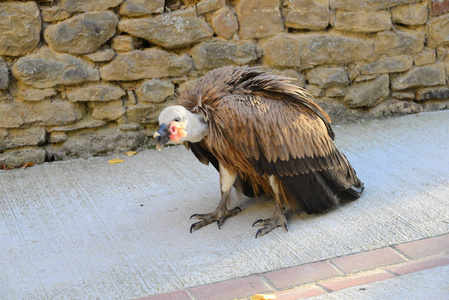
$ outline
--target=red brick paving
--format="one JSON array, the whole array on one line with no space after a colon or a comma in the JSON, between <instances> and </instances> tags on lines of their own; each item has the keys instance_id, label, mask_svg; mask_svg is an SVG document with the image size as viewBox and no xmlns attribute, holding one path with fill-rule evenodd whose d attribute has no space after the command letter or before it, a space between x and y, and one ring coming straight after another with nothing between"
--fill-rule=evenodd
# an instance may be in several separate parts
<instances>
[{"instance_id":1,"label":"red brick paving","mask_svg":"<svg viewBox=\"0 0 449 300\"><path fill-rule=\"evenodd\" d=\"M395 248L406 255L411 258L418 258L435 254L445 251L449 251L449 234L447 235L420 240L399 245L395 246Z\"/></svg>"},{"instance_id":2,"label":"red brick paving","mask_svg":"<svg viewBox=\"0 0 449 300\"><path fill-rule=\"evenodd\" d=\"M402 244L331 259L326 261L316 262L243 278L235 279L174 292L146 297L145 300L211 300L246 299L255 294L274 294L279 299L285 300L305 298L372 282L383 280L449 264L449 234L441 236L429 238Z\"/></svg>"},{"instance_id":3,"label":"red brick paving","mask_svg":"<svg viewBox=\"0 0 449 300\"><path fill-rule=\"evenodd\" d=\"M224 300L238 298L244 296L250 296L257 293L264 293L270 291L269 287L257 276L251 276L249 277L236 279L203 286L192 288L191 287L190 292L199 300Z\"/></svg>"},{"instance_id":4,"label":"red brick paving","mask_svg":"<svg viewBox=\"0 0 449 300\"><path fill-rule=\"evenodd\" d=\"M332 265L327 262L318 262L285 269L277 271L274 271L263 274L264 277L273 284L276 288L281 289L293 286L321 280L341 275Z\"/></svg>"},{"instance_id":5,"label":"red brick paving","mask_svg":"<svg viewBox=\"0 0 449 300\"><path fill-rule=\"evenodd\" d=\"M435 256L425 259L413 261L408 262L403 264L390 266L386 268L389 271L401 275L403 275L420 271L445 265L449 265L449 255L442 255L440 256Z\"/></svg>"},{"instance_id":6,"label":"red brick paving","mask_svg":"<svg viewBox=\"0 0 449 300\"><path fill-rule=\"evenodd\" d=\"M384 248L356 254L350 255L343 257L333 259L329 260L344 272L347 273L353 273L368 270L374 269L374 268L406 261L399 255L395 251L388 247L389 248Z\"/></svg>"},{"instance_id":7,"label":"red brick paving","mask_svg":"<svg viewBox=\"0 0 449 300\"><path fill-rule=\"evenodd\" d=\"M273 293L277 298L275 299L290 300L294 300L302 298L310 297L315 296L326 293L328 293L320 287L314 284L312 285L307 285L294 288L277 292Z\"/></svg>"},{"instance_id":8,"label":"red brick paving","mask_svg":"<svg viewBox=\"0 0 449 300\"><path fill-rule=\"evenodd\" d=\"M324 287L332 291L335 291L350 287L356 286L364 284L383 280L395 277L396 276L384 270L378 270L370 272L361 272L363 273L347 276L343 276L337 277L320 282L319 285Z\"/></svg>"},{"instance_id":9,"label":"red brick paving","mask_svg":"<svg viewBox=\"0 0 449 300\"><path fill-rule=\"evenodd\" d=\"M180 291L172 292L168 293L151 296L139 299L142 300L192 300L192 299L186 290L182 290Z\"/></svg>"}]
</instances>

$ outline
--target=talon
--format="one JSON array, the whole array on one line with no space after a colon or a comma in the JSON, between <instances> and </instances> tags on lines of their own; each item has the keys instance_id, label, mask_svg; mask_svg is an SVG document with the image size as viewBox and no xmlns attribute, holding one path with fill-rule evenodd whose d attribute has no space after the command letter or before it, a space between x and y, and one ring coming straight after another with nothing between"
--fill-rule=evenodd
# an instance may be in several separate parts
<instances>
[{"instance_id":1,"label":"talon","mask_svg":"<svg viewBox=\"0 0 449 300\"><path fill-rule=\"evenodd\" d=\"M252 225L253 228L257 223L260 223L264 221L263 219L259 219L255 221ZM257 234L256 237L257 239Z\"/></svg>"},{"instance_id":2,"label":"talon","mask_svg":"<svg viewBox=\"0 0 449 300\"><path fill-rule=\"evenodd\" d=\"M195 223L191 225L190 228L190 233L193 233L194 229L194 228L197 223Z\"/></svg>"},{"instance_id":3,"label":"talon","mask_svg":"<svg viewBox=\"0 0 449 300\"><path fill-rule=\"evenodd\" d=\"M228 210L218 207L214 212L207 214L193 214L190 218L190 219L195 218L200 219L202 220L191 225L190 230L191 233L195 230L199 229L203 227L216 221L219 229L221 229L222 226L226 218L233 216L237 214L242 211L240 207L236 207L232 210Z\"/></svg>"},{"instance_id":4,"label":"talon","mask_svg":"<svg viewBox=\"0 0 449 300\"><path fill-rule=\"evenodd\" d=\"M256 233L255 237L257 240L257 238L261 233L264 228L259 229ZM262 233L261 237L263 235Z\"/></svg>"}]
</instances>

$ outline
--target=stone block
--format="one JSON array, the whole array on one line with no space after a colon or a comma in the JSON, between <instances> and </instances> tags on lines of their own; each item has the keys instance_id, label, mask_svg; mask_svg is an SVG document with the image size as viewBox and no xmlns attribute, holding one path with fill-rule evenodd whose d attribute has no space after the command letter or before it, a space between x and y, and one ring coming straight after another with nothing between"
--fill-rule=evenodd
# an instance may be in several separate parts
<instances>
[{"instance_id":1,"label":"stone block","mask_svg":"<svg viewBox=\"0 0 449 300\"><path fill-rule=\"evenodd\" d=\"M144 142L145 136L141 131L122 131L115 127L100 129L94 132L90 131L85 132L81 132L77 134L71 134L69 139L61 147L72 155L83 157L90 157L94 155L114 152L119 153L135 149Z\"/></svg>"},{"instance_id":2,"label":"stone block","mask_svg":"<svg viewBox=\"0 0 449 300\"><path fill-rule=\"evenodd\" d=\"M310 65L321 65L344 64L366 59L373 54L373 48L369 41L360 38L340 36L336 36L322 35L313 33L301 35L300 40L302 45L301 58L301 65L305 66Z\"/></svg>"},{"instance_id":3,"label":"stone block","mask_svg":"<svg viewBox=\"0 0 449 300\"><path fill-rule=\"evenodd\" d=\"M37 89L25 86L20 85L18 88L13 91L13 96L14 94L15 99L19 99L23 101L40 101L54 96L57 95L57 91L53 88Z\"/></svg>"},{"instance_id":4,"label":"stone block","mask_svg":"<svg viewBox=\"0 0 449 300\"><path fill-rule=\"evenodd\" d=\"M0 2L0 12L1 16L0 21L0 55L13 56L20 56L29 53L37 47L40 41L41 21L39 9L35 1L30 1L24 2L13 1L9 2Z\"/></svg>"},{"instance_id":5,"label":"stone block","mask_svg":"<svg viewBox=\"0 0 449 300\"><path fill-rule=\"evenodd\" d=\"M339 67L324 67L320 66L312 69L306 73L307 80L312 84L317 85L321 88L328 88L336 86L346 86L350 83L347 75L344 69Z\"/></svg>"},{"instance_id":6,"label":"stone block","mask_svg":"<svg viewBox=\"0 0 449 300\"><path fill-rule=\"evenodd\" d=\"M238 22L237 18L233 12L226 6L221 9L217 11L212 18L211 24L213 29L217 36L229 39L237 32L238 28Z\"/></svg>"},{"instance_id":7,"label":"stone block","mask_svg":"<svg viewBox=\"0 0 449 300\"><path fill-rule=\"evenodd\" d=\"M25 148L8 150L3 153L0 153L0 164L5 164L6 166L15 167L19 166L25 163L31 162L36 164L43 163L45 160L46 153L44 149L40 148L30 147Z\"/></svg>"},{"instance_id":8,"label":"stone block","mask_svg":"<svg viewBox=\"0 0 449 300\"><path fill-rule=\"evenodd\" d=\"M346 92L346 88L337 86L333 87L332 87L325 90L325 96L328 97L332 98L337 97L341 97L345 96Z\"/></svg>"},{"instance_id":9,"label":"stone block","mask_svg":"<svg viewBox=\"0 0 449 300\"><path fill-rule=\"evenodd\" d=\"M121 88L117 86L110 84L98 84L94 85L74 88L70 88L66 90L67 97L70 101L74 102L83 101L107 101L118 100L127 93Z\"/></svg>"},{"instance_id":10,"label":"stone block","mask_svg":"<svg viewBox=\"0 0 449 300\"><path fill-rule=\"evenodd\" d=\"M419 113L424 111L423 106L417 103L409 101L391 100L387 100L377 106L370 111L370 115L376 118L387 118Z\"/></svg>"},{"instance_id":11,"label":"stone block","mask_svg":"<svg viewBox=\"0 0 449 300\"><path fill-rule=\"evenodd\" d=\"M426 23L428 18L428 10L427 3L423 2L424 3L420 3L411 5L402 5L395 7L391 9L392 18L392 22L407 25L413 25L411 26L421 25Z\"/></svg>"},{"instance_id":12,"label":"stone block","mask_svg":"<svg viewBox=\"0 0 449 300\"><path fill-rule=\"evenodd\" d=\"M307 84L305 88L309 94L310 93L312 96L320 98L324 96L324 90L319 87L316 85L311 84Z\"/></svg>"},{"instance_id":13,"label":"stone block","mask_svg":"<svg viewBox=\"0 0 449 300\"><path fill-rule=\"evenodd\" d=\"M106 48L97 51L93 53L84 55L84 57L94 62L104 62L112 60L113 56L114 58L115 53L112 49L108 48Z\"/></svg>"},{"instance_id":14,"label":"stone block","mask_svg":"<svg viewBox=\"0 0 449 300\"><path fill-rule=\"evenodd\" d=\"M33 105L25 105L21 103L12 102L4 103L0 103L0 128L18 128L24 125L30 125L49 126L70 124L79 120L83 117L83 111L79 106L67 101L60 100L46 101L46 100L33 103Z\"/></svg>"},{"instance_id":15,"label":"stone block","mask_svg":"<svg viewBox=\"0 0 449 300\"><path fill-rule=\"evenodd\" d=\"M86 117L81 120L80 121L73 124L58 126L48 128L49 133L50 132L67 132L76 131L84 129L88 129L97 128L104 126L106 122L102 120L97 120L90 117Z\"/></svg>"},{"instance_id":16,"label":"stone block","mask_svg":"<svg viewBox=\"0 0 449 300\"><path fill-rule=\"evenodd\" d=\"M9 70L6 64L1 61L0 62L0 90L3 90L8 88L9 84Z\"/></svg>"},{"instance_id":17,"label":"stone block","mask_svg":"<svg viewBox=\"0 0 449 300\"><path fill-rule=\"evenodd\" d=\"M366 10L366 11L375 10L388 9L395 6L406 4L410 4L422 2L422 0L356 0L358 1L350 0L330 0L330 9L341 9L349 11L353 11Z\"/></svg>"},{"instance_id":18,"label":"stone block","mask_svg":"<svg viewBox=\"0 0 449 300\"><path fill-rule=\"evenodd\" d=\"M129 52L133 50L134 50L134 41L132 36L126 35L119 35L112 38L111 48L115 50L115 51L122 52Z\"/></svg>"},{"instance_id":19,"label":"stone block","mask_svg":"<svg viewBox=\"0 0 449 300\"><path fill-rule=\"evenodd\" d=\"M445 59L448 52L444 47L438 47L436 50L436 57L438 61L443 61Z\"/></svg>"},{"instance_id":20,"label":"stone block","mask_svg":"<svg viewBox=\"0 0 449 300\"><path fill-rule=\"evenodd\" d=\"M242 39L248 39L268 37L283 31L283 22L280 10L280 0L241 0L236 5L237 14L240 28L240 35Z\"/></svg>"},{"instance_id":21,"label":"stone block","mask_svg":"<svg viewBox=\"0 0 449 300\"><path fill-rule=\"evenodd\" d=\"M60 84L65 85L70 85L99 80L99 72L94 66L79 58L68 54L61 54L43 47L39 52L21 58L13 65L12 70L13 76L27 84L37 88L46 88L55 86Z\"/></svg>"},{"instance_id":22,"label":"stone block","mask_svg":"<svg viewBox=\"0 0 449 300\"><path fill-rule=\"evenodd\" d=\"M124 0L94 0L96 1L88 0L61 0L60 7L67 11L71 13L77 12L96 11L104 11L110 8L116 7L121 4Z\"/></svg>"},{"instance_id":23,"label":"stone block","mask_svg":"<svg viewBox=\"0 0 449 300\"><path fill-rule=\"evenodd\" d=\"M145 39L156 45L171 49L187 46L198 42L213 35L213 30L204 19L197 16L193 8L169 13L154 17L135 19L127 19L120 21L118 26L119 30L130 34L137 37Z\"/></svg>"},{"instance_id":24,"label":"stone block","mask_svg":"<svg viewBox=\"0 0 449 300\"><path fill-rule=\"evenodd\" d=\"M430 0L431 4L431 8L430 10L432 15L435 16L441 15L445 13L449 12L449 0Z\"/></svg>"},{"instance_id":25,"label":"stone block","mask_svg":"<svg viewBox=\"0 0 449 300\"><path fill-rule=\"evenodd\" d=\"M428 39L428 43L429 47L436 48L440 46L449 46L449 14L447 14L433 19L429 21L427 25Z\"/></svg>"},{"instance_id":26,"label":"stone block","mask_svg":"<svg viewBox=\"0 0 449 300\"><path fill-rule=\"evenodd\" d=\"M143 124L157 124L159 114L163 108L156 105L141 104L137 104L137 105L129 107L128 106L127 115L129 121L138 123Z\"/></svg>"},{"instance_id":27,"label":"stone block","mask_svg":"<svg viewBox=\"0 0 449 300\"><path fill-rule=\"evenodd\" d=\"M126 0L120 7L119 13L125 16L134 17L150 15L154 13L162 13L164 10L165 0Z\"/></svg>"},{"instance_id":28,"label":"stone block","mask_svg":"<svg viewBox=\"0 0 449 300\"><path fill-rule=\"evenodd\" d=\"M217 40L213 40L198 44L192 48L191 53L196 70L209 70L228 65L244 65L255 61L260 56L261 52L256 44L250 41L232 42Z\"/></svg>"},{"instance_id":29,"label":"stone block","mask_svg":"<svg viewBox=\"0 0 449 300\"><path fill-rule=\"evenodd\" d=\"M174 85L169 81L165 81L157 79L152 79L154 80L149 80L142 82L136 90L136 93L138 96L139 101L143 101L157 103L165 101L168 97L174 94Z\"/></svg>"},{"instance_id":30,"label":"stone block","mask_svg":"<svg viewBox=\"0 0 449 300\"><path fill-rule=\"evenodd\" d=\"M403 72L409 70L413 65L413 60L410 56L404 55L398 56L381 58L371 63L364 65L361 70L361 74L365 75L376 74L392 73L399 72Z\"/></svg>"},{"instance_id":31,"label":"stone block","mask_svg":"<svg viewBox=\"0 0 449 300\"><path fill-rule=\"evenodd\" d=\"M380 75L374 80L355 83L347 89L346 95L344 99L345 104L352 108L368 108L376 106L387 98L389 94L389 75Z\"/></svg>"},{"instance_id":32,"label":"stone block","mask_svg":"<svg viewBox=\"0 0 449 300\"><path fill-rule=\"evenodd\" d=\"M412 92L407 92L403 91L405 92L392 92L392 97L399 100L411 100L415 99L415 94Z\"/></svg>"},{"instance_id":33,"label":"stone block","mask_svg":"<svg viewBox=\"0 0 449 300\"><path fill-rule=\"evenodd\" d=\"M394 32L390 31L386 31L378 33L375 39L375 53L379 55L395 56L403 54L412 54L417 53L422 51L424 46L425 38L424 34L420 32L404 31L398 31Z\"/></svg>"},{"instance_id":34,"label":"stone block","mask_svg":"<svg viewBox=\"0 0 449 300\"><path fill-rule=\"evenodd\" d=\"M377 78L378 74L374 74L372 75L362 75L358 76L352 80L355 82L358 82L369 81L374 79Z\"/></svg>"},{"instance_id":35,"label":"stone block","mask_svg":"<svg viewBox=\"0 0 449 300\"><path fill-rule=\"evenodd\" d=\"M25 121L29 124L34 123L41 126L47 126L64 125L76 122L84 116L84 112L82 108L78 105L65 100L54 100L50 101L44 100L33 103L33 105L29 105L28 107L22 108L26 116Z\"/></svg>"},{"instance_id":36,"label":"stone block","mask_svg":"<svg viewBox=\"0 0 449 300\"><path fill-rule=\"evenodd\" d=\"M443 63L439 63L432 65L428 65L419 67L415 67L406 72L393 77L392 76L391 82L391 86L393 90L402 90L415 87L421 87L441 85L445 85L446 83L445 68Z\"/></svg>"},{"instance_id":37,"label":"stone block","mask_svg":"<svg viewBox=\"0 0 449 300\"><path fill-rule=\"evenodd\" d=\"M91 105L92 109L92 117L96 119L110 121L116 120L120 118L125 114L126 110L124 106L123 105L122 101L111 101L107 102L95 102Z\"/></svg>"},{"instance_id":38,"label":"stone block","mask_svg":"<svg viewBox=\"0 0 449 300\"><path fill-rule=\"evenodd\" d=\"M285 33L279 34L260 42L260 45L263 51L263 64L268 66L289 67L296 67L301 65L301 40L294 34L290 34Z\"/></svg>"},{"instance_id":39,"label":"stone block","mask_svg":"<svg viewBox=\"0 0 449 300\"><path fill-rule=\"evenodd\" d=\"M67 133L63 132L52 132L49 137L49 143L55 144L65 142L68 138L68 137Z\"/></svg>"},{"instance_id":40,"label":"stone block","mask_svg":"<svg viewBox=\"0 0 449 300\"><path fill-rule=\"evenodd\" d=\"M414 59L415 63L415 66L421 66L430 64L434 64L436 61L436 54L434 50L427 50L417 54Z\"/></svg>"},{"instance_id":41,"label":"stone block","mask_svg":"<svg viewBox=\"0 0 449 300\"><path fill-rule=\"evenodd\" d=\"M216 10L222 8L224 5L225 7L225 0L204 0L202 1L201 1L196 5L198 13L201 14L202 14Z\"/></svg>"},{"instance_id":42,"label":"stone block","mask_svg":"<svg viewBox=\"0 0 449 300\"><path fill-rule=\"evenodd\" d=\"M23 113L24 110L22 105L14 102L6 102L4 103L0 102L0 128L18 128L24 124L25 124L25 119Z\"/></svg>"},{"instance_id":43,"label":"stone block","mask_svg":"<svg viewBox=\"0 0 449 300\"><path fill-rule=\"evenodd\" d=\"M420 101L433 100L444 100L449 99L449 88L446 86L440 86L442 87L437 87L423 88L417 89L416 94L416 100Z\"/></svg>"},{"instance_id":44,"label":"stone block","mask_svg":"<svg viewBox=\"0 0 449 300\"><path fill-rule=\"evenodd\" d=\"M361 32L365 33L376 32L380 31L389 30L392 26L390 13L387 11L365 11L361 10L356 12L341 11L337 11L335 15L334 28L338 30L345 31Z\"/></svg>"},{"instance_id":45,"label":"stone block","mask_svg":"<svg viewBox=\"0 0 449 300\"><path fill-rule=\"evenodd\" d=\"M117 54L115 58L108 64L100 68L101 78L107 81L127 81L148 78L157 78L187 75L192 67L192 61L186 54L178 55L154 48L143 50L135 50L129 53Z\"/></svg>"},{"instance_id":46,"label":"stone block","mask_svg":"<svg viewBox=\"0 0 449 300\"><path fill-rule=\"evenodd\" d=\"M306 29L317 30L326 28L329 24L329 0L317 0L313 1L309 0L291 0L287 2L287 8L285 18L285 26L293 28L302 29Z\"/></svg>"},{"instance_id":47,"label":"stone block","mask_svg":"<svg viewBox=\"0 0 449 300\"><path fill-rule=\"evenodd\" d=\"M43 21L48 22L52 22L61 21L66 19L70 17L71 14L65 10L64 10L59 7L46 7L42 9L42 15Z\"/></svg>"},{"instance_id":48,"label":"stone block","mask_svg":"<svg viewBox=\"0 0 449 300\"><path fill-rule=\"evenodd\" d=\"M117 16L113 13L109 11L105 11L101 12L89 12L81 14L57 24L48 26L44 33L44 37L49 46L53 49L60 52L65 52L73 54L85 54L93 52L97 49L114 35L116 31L116 27L118 20Z\"/></svg>"},{"instance_id":49,"label":"stone block","mask_svg":"<svg viewBox=\"0 0 449 300\"><path fill-rule=\"evenodd\" d=\"M26 146L32 146L41 144L45 143L46 139L46 132L43 128L35 127L36 128L20 129L12 129L8 130L4 129L0 129L0 152L8 149Z\"/></svg>"}]
</instances>

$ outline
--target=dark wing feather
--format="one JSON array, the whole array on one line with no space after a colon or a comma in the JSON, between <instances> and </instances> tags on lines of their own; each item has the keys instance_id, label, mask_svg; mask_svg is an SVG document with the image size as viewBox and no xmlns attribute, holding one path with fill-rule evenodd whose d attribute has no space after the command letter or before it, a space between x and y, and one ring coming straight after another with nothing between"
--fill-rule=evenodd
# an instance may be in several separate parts
<instances>
[{"instance_id":1,"label":"dark wing feather","mask_svg":"<svg viewBox=\"0 0 449 300\"><path fill-rule=\"evenodd\" d=\"M272 98L240 95L233 95L222 99L223 109L216 112L224 122L228 124L223 130L223 137L232 141L237 151L241 152L250 162L259 175L275 175L283 185L289 197L293 198L294 202L286 200L285 205L295 206L295 204L308 213L321 212L338 204L338 194L348 190L349 195L354 188L363 186L346 158L335 146L326 124L320 117L306 107L292 103L287 100L273 100Z\"/></svg>"}]
</instances>

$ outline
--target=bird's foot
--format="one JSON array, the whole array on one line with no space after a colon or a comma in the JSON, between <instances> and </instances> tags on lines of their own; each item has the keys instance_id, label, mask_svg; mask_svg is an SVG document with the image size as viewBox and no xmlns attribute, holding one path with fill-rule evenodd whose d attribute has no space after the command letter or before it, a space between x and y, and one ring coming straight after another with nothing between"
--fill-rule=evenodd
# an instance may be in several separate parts
<instances>
[{"instance_id":1,"label":"bird's foot","mask_svg":"<svg viewBox=\"0 0 449 300\"><path fill-rule=\"evenodd\" d=\"M193 214L190 218L190 219L194 218L202 220L191 225L190 230L191 234L194 230L197 230L203 227L216 221L219 228L220 229L223 224L224 220L229 217L237 214L242 211L240 207L234 207L236 208L229 210L218 207L213 212L206 214Z\"/></svg>"},{"instance_id":2,"label":"bird's foot","mask_svg":"<svg viewBox=\"0 0 449 300\"><path fill-rule=\"evenodd\" d=\"M275 228L280 227L284 228L285 231L288 231L287 226L287 220L283 212L279 211L276 211L274 215L271 218L267 219L259 219L254 222L252 226L263 226L263 228L261 228L256 232L256 236L254 237L262 236L266 234Z\"/></svg>"}]
</instances>

